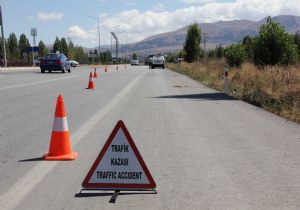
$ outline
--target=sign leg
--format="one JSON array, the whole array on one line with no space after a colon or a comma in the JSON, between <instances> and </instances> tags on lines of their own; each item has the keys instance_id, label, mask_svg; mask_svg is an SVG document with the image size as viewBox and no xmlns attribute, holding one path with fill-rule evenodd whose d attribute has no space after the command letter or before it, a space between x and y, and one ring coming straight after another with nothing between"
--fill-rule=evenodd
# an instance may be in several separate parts
<instances>
[{"instance_id":1,"label":"sign leg","mask_svg":"<svg viewBox=\"0 0 300 210\"><path fill-rule=\"evenodd\" d=\"M115 191L110 200L109 203L115 203L116 199L120 192L120 190L115 190Z\"/></svg>"}]
</instances>

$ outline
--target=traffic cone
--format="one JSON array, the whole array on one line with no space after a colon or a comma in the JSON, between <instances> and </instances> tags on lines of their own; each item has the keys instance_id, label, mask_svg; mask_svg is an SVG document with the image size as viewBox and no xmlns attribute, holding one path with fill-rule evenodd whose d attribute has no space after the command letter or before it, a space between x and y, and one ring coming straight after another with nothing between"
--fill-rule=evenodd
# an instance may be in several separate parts
<instances>
[{"instance_id":1,"label":"traffic cone","mask_svg":"<svg viewBox=\"0 0 300 210\"><path fill-rule=\"evenodd\" d=\"M56 106L55 115L52 132L49 150L49 152L43 156L44 161L45 160L73 160L77 158L77 152L73 152L71 149L70 138L67 121L65 109L62 95L59 95L57 99Z\"/></svg>"},{"instance_id":2,"label":"traffic cone","mask_svg":"<svg viewBox=\"0 0 300 210\"><path fill-rule=\"evenodd\" d=\"M93 77L96 78L98 77L98 75L96 71L96 66L94 69L94 73Z\"/></svg>"},{"instance_id":3,"label":"traffic cone","mask_svg":"<svg viewBox=\"0 0 300 210\"><path fill-rule=\"evenodd\" d=\"M91 71L90 73L89 82L87 90L88 89L95 89L95 83L94 85L93 75Z\"/></svg>"},{"instance_id":4,"label":"traffic cone","mask_svg":"<svg viewBox=\"0 0 300 210\"><path fill-rule=\"evenodd\" d=\"M105 72L107 72L107 66L105 66Z\"/></svg>"}]
</instances>

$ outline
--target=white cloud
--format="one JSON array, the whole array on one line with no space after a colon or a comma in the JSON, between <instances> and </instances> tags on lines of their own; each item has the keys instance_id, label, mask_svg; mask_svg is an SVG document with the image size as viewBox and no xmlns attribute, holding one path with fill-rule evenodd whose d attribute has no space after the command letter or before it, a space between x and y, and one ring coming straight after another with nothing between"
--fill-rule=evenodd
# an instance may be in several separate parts
<instances>
[{"instance_id":1,"label":"white cloud","mask_svg":"<svg viewBox=\"0 0 300 210\"><path fill-rule=\"evenodd\" d=\"M59 13L53 12L51 13L38 13L37 15L39 20L46 21L56 20L60 20L62 19L64 14L63 13Z\"/></svg>"},{"instance_id":2,"label":"white cloud","mask_svg":"<svg viewBox=\"0 0 300 210\"><path fill-rule=\"evenodd\" d=\"M77 38L85 40L91 40L93 41L97 39L98 37L97 32L98 31L94 30L87 31L80 27L76 25L74 26L72 26L68 28L68 35L72 38Z\"/></svg>"},{"instance_id":3,"label":"white cloud","mask_svg":"<svg viewBox=\"0 0 300 210\"><path fill-rule=\"evenodd\" d=\"M213 22L223 20L248 19L253 20L259 20L269 15L273 16L285 14L298 15L300 14L300 5L297 0L246 0L237 0L233 2L219 2L215 1L201 5L187 7L173 11L158 11L153 9L143 12L135 9L124 11L114 16L101 20L101 25L105 25L105 27L101 27L101 43L110 44L110 37L109 33L114 26L121 25L113 31L119 32L119 36L120 40L130 40L130 42L138 41L153 35L178 29L196 21L197 22ZM95 32L93 36L89 35L90 39L97 41L97 28L94 28ZM81 30L81 35L76 37L87 37L89 33ZM180 0L183 1L197 1L195 0ZM207 2L210 0L203 0L201 2ZM78 35L80 30L76 30Z\"/></svg>"}]
</instances>

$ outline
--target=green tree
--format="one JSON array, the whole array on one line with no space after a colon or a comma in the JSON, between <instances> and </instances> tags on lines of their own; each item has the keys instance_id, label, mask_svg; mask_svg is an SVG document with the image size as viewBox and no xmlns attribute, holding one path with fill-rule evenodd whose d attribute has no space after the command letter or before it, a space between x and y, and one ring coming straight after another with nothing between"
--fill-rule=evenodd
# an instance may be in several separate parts
<instances>
[{"instance_id":1,"label":"green tree","mask_svg":"<svg viewBox=\"0 0 300 210\"><path fill-rule=\"evenodd\" d=\"M186 53L184 49L181 49L178 54L179 59L180 58L184 58L186 55Z\"/></svg>"},{"instance_id":2,"label":"green tree","mask_svg":"<svg viewBox=\"0 0 300 210\"><path fill-rule=\"evenodd\" d=\"M247 35L243 38L242 43L246 52L247 59L249 62L253 62L254 61L254 57L255 43L255 39Z\"/></svg>"},{"instance_id":3,"label":"green tree","mask_svg":"<svg viewBox=\"0 0 300 210\"><path fill-rule=\"evenodd\" d=\"M136 53L133 53L132 58L133 60L137 60L138 57Z\"/></svg>"},{"instance_id":4,"label":"green tree","mask_svg":"<svg viewBox=\"0 0 300 210\"><path fill-rule=\"evenodd\" d=\"M281 25L268 16L267 23L261 26L259 31L259 35L255 44L255 51L254 60L256 64L261 65L271 65L282 64L284 65L293 64L296 62L298 55L297 51L297 47L294 43L293 37L289 35Z\"/></svg>"},{"instance_id":5,"label":"green tree","mask_svg":"<svg viewBox=\"0 0 300 210\"><path fill-rule=\"evenodd\" d=\"M73 42L71 40L68 44L69 50L75 49L73 48L75 47Z\"/></svg>"},{"instance_id":6,"label":"green tree","mask_svg":"<svg viewBox=\"0 0 300 210\"><path fill-rule=\"evenodd\" d=\"M294 42L297 46L298 57L300 60L300 33L297 29L297 31L294 35Z\"/></svg>"},{"instance_id":7,"label":"green tree","mask_svg":"<svg viewBox=\"0 0 300 210\"><path fill-rule=\"evenodd\" d=\"M216 56L216 50L212 49L213 50L209 50L208 54L208 58L215 58Z\"/></svg>"},{"instance_id":8,"label":"green tree","mask_svg":"<svg viewBox=\"0 0 300 210\"><path fill-rule=\"evenodd\" d=\"M60 52L63 53L68 57L69 57L69 50L68 45L65 38L63 38L65 37L61 38L60 42L61 48L60 47Z\"/></svg>"},{"instance_id":9,"label":"green tree","mask_svg":"<svg viewBox=\"0 0 300 210\"><path fill-rule=\"evenodd\" d=\"M87 54L83 52L85 51L83 49L80 45L79 47L75 46L73 50L74 50L74 59L80 63L83 64L87 64L89 60Z\"/></svg>"},{"instance_id":10,"label":"green tree","mask_svg":"<svg viewBox=\"0 0 300 210\"><path fill-rule=\"evenodd\" d=\"M166 62L170 63L174 63L176 60L177 54L173 53L168 53L165 59L166 61Z\"/></svg>"},{"instance_id":11,"label":"green tree","mask_svg":"<svg viewBox=\"0 0 300 210\"><path fill-rule=\"evenodd\" d=\"M7 39L3 40L5 41L6 55L7 58L11 57L10 56L9 47ZM4 55L2 43L2 37L0 37L0 58L3 59L4 59Z\"/></svg>"},{"instance_id":12,"label":"green tree","mask_svg":"<svg viewBox=\"0 0 300 210\"><path fill-rule=\"evenodd\" d=\"M9 36L8 41L8 46L10 54L10 57L8 58L14 59L18 59L20 56L20 52L18 44L18 41L16 35L13 33L12 32Z\"/></svg>"},{"instance_id":13,"label":"green tree","mask_svg":"<svg viewBox=\"0 0 300 210\"><path fill-rule=\"evenodd\" d=\"M184 49L186 53L185 60L188 62L192 62L199 58L201 53L200 47L201 39L201 30L195 22L194 24L190 25L187 32L187 35L184 47Z\"/></svg>"},{"instance_id":14,"label":"green tree","mask_svg":"<svg viewBox=\"0 0 300 210\"><path fill-rule=\"evenodd\" d=\"M39 53L41 57L45 56L48 52L48 50L42 40L41 40L38 45L39 49Z\"/></svg>"},{"instance_id":15,"label":"green tree","mask_svg":"<svg viewBox=\"0 0 300 210\"><path fill-rule=\"evenodd\" d=\"M233 45L226 47L225 52L225 57L227 61L229 66L234 67L232 66L237 66L237 67L241 65L245 61L247 57L245 49L243 45L241 44L233 44Z\"/></svg>"},{"instance_id":16,"label":"green tree","mask_svg":"<svg viewBox=\"0 0 300 210\"><path fill-rule=\"evenodd\" d=\"M58 37L57 36L53 45L53 49L52 52L55 53L58 51L60 52L61 50L61 43Z\"/></svg>"},{"instance_id":17,"label":"green tree","mask_svg":"<svg viewBox=\"0 0 300 210\"><path fill-rule=\"evenodd\" d=\"M217 46L216 49L216 57L219 58L219 59L224 57L224 48L221 46Z\"/></svg>"},{"instance_id":18,"label":"green tree","mask_svg":"<svg viewBox=\"0 0 300 210\"><path fill-rule=\"evenodd\" d=\"M27 48L30 47L30 44L28 39L27 38L25 34L21 34L20 37L18 45L20 50L20 55L24 60L23 54L27 52Z\"/></svg>"},{"instance_id":19,"label":"green tree","mask_svg":"<svg viewBox=\"0 0 300 210\"><path fill-rule=\"evenodd\" d=\"M112 56L110 50L107 50L106 53L106 63L108 63L112 60Z\"/></svg>"}]
</instances>

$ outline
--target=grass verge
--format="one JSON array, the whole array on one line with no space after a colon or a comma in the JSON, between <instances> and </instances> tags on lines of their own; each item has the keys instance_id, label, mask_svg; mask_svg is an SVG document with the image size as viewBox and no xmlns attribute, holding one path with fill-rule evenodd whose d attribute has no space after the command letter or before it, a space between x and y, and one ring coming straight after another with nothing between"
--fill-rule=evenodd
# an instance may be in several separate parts
<instances>
[{"instance_id":1,"label":"grass verge","mask_svg":"<svg viewBox=\"0 0 300 210\"><path fill-rule=\"evenodd\" d=\"M300 66L294 66L283 67L277 66L269 66L261 69L250 63L245 63L239 68L232 68L229 73L230 89L230 95L234 97L255 105L264 108L264 109L295 122L300 123ZM179 73L186 75L193 79L198 81L207 86L220 91L224 91L224 68L227 63L223 60L212 60L205 62L172 64L167 65L168 68Z\"/></svg>"}]
</instances>

